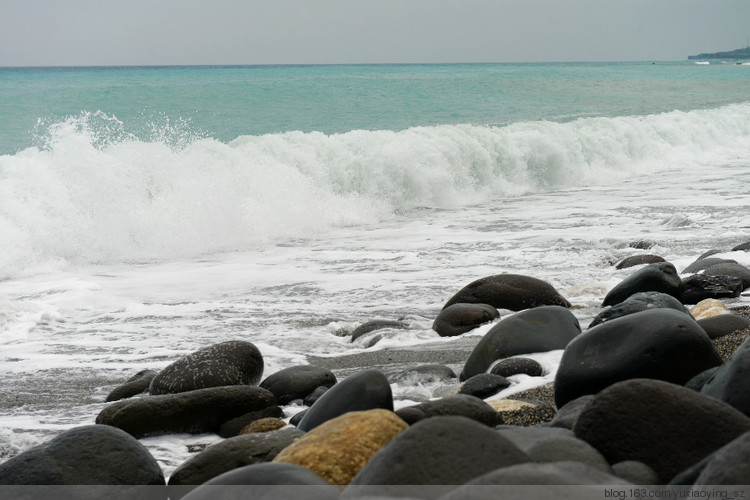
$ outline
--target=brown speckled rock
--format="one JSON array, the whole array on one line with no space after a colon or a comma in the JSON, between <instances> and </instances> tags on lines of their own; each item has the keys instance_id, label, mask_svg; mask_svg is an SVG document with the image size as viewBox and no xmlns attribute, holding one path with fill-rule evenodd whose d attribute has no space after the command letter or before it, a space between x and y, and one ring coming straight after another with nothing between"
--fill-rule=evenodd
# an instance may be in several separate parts
<instances>
[{"instance_id":1,"label":"brown speckled rock","mask_svg":"<svg viewBox=\"0 0 750 500\"><path fill-rule=\"evenodd\" d=\"M380 409L358 412L350 412L323 423L310 431L304 436L281 452L273 462L291 463L302 466L316 473L333 484L347 485L375 453L401 432L409 426L393 412Z\"/></svg>"},{"instance_id":2,"label":"brown speckled rock","mask_svg":"<svg viewBox=\"0 0 750 500\"><path fill-rule=\"evenodd\" d=\"M241 429L239 433L240 435L244 434L261 433L273 431L286 426L286 424L282 419L268 417L270 418L263 418L252 422Z\"/></svg>"}]
</instances>

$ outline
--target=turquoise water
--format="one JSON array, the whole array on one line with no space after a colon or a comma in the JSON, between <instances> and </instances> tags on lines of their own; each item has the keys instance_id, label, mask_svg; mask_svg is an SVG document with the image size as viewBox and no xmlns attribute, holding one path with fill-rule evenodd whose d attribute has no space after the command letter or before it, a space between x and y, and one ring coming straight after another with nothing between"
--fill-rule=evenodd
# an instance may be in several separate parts
<instances>
[{"instance_id":1,"label":"turquoise water","mask_svg":"<svg viewBox=\"0 0 750 500\"><path fill-rule=\"evenodd\" d=\"M0 154L11 154L30 146L44 146L48 126L82 114L100 112L123 123L114 130L108 122L105 141L133 136L145 141L164 140L181 143L205 136L227 142L242 136L291 131L341 133L353 130L402 130L410 127L448 124L501 125L526 120L567 121L578 117L640 115L670 111L710 108L750 100L750 66L729 64L698 65L691 62L649 63L496 64L315 66L205 67L50 68L0 69Z\"/></svg>"}]
</instances>

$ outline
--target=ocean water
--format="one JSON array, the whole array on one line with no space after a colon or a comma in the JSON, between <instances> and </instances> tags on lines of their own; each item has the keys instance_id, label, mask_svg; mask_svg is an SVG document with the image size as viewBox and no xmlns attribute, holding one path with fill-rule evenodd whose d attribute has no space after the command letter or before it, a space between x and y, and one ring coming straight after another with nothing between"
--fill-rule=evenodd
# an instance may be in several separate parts
<instances>
[{"instance_id":1,"label":"ocean water","mask_svg":"<svg viewBox=\"0 0 750 500\"><path fill-rule=\"evenodd\" d=\"M388 348L449 346L458 340L440 338L431 329L433 318L453 293L477 278L498 273L520 273L547 280L577 307L573 311L584 326L596 315L606 292L634 270L616 270L612 264L626 256L646 252L659 254L682 269L707 249L727 249L750 238L750 66L742 64L642 63L124 68L0 68L0 462L68 428L93 423L110 389L142 369L160 369L186 353L223 340L242 339L255 343L264 355L266 375L316 356L329 357ZM217 437L180 435L142 439L168 474L190 455L189 445L211 443ZM543 378L517 377L501 397L552 380L561 351L533 355L546 367ZM393 384L397 407L430 397L436 386ZM402 320L406 328L381 330L352 343L347 334L372 319ZM750 265L750 252L724 252L745 265ZM653 241L650 250L632 249L631 242ZM465 335L478 341L491 324ZM750 303L746 295L729 304ZM376 333L383 338L368 348Z\"/></svg>"}]
</instances>

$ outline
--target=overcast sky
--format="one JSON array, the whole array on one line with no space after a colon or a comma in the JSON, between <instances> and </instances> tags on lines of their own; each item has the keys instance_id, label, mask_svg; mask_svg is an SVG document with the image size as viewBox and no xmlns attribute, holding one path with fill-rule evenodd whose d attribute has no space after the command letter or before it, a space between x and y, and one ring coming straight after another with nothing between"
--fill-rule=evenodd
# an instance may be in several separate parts
<instances>
[{"instance_id":1,"label":"overcast sky","mask_svg":"<svg viewBox=\"0 0 750 500\"><path fill-rule=\"evenodd\" d=\"M691 54L735 49L745 46L750 35L750 0L301 0L0 0L0 66L83 65L238 64L455 62L619 61L640 60L682 60Z\"/></svg>"}]
</instances>

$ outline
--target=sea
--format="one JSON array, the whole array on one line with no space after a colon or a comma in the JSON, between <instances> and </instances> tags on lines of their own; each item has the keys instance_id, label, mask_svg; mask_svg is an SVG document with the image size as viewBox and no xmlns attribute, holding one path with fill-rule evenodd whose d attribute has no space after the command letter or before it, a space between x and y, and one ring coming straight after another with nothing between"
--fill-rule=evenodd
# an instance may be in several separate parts
<instances>
[{"instance_id":1,"label":"sea","mask_svg":"<svg viewBox=\"0 0 750 500\"><path fill-rule=\"evenodd\" d=\"M569 300L583 328L596 316L605 293L635 270L614 268L620 259L645 252L662 256L681 270L709 248L750 267L750 253L729 250L750 238L750 64L645 61L620 63L154 67L0 68L0 462L69 429L93 423L111 389L143 369L157 370L198 349L227 340L249 340L263 352L266 376L280 369L309 362L309 357L334 357L387 349L450 349L453 342L477 342L493 325L484 325L460 338L441 338L431 329L435 316L454 293L477 278L504 273L524 274L547 281ZM168 474L197 450L220 439L212 435L172 435L141 439ZM562 351L530 354L546 368L544 377L517 376L497 398L552 381ZM434 396L435 384L392 385L397 408ZM373 319L400 322L351 342L351 332ZM726 301L730 307L750 303L748 295ZM284 409L288 417L303 408L294 403Z\"/></svg>"}]
</instances>

